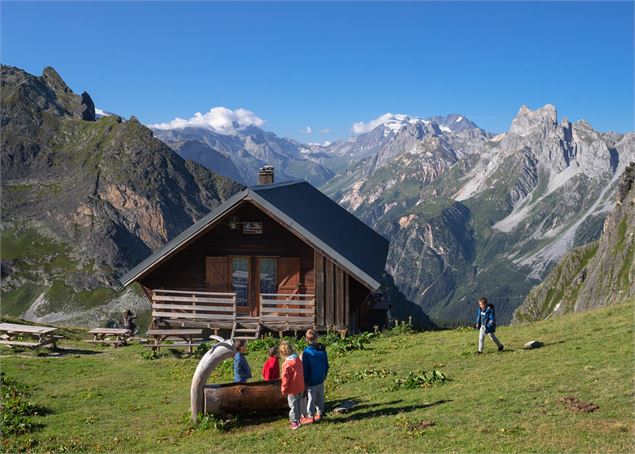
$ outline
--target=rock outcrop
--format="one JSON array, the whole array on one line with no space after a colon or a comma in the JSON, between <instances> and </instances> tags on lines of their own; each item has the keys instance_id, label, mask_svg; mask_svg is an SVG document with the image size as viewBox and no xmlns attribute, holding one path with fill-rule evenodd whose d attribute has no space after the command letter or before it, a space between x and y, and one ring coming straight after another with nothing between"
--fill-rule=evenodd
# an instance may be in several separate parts
<instances>
[{"instance_id":1,"label":"rock outcrop","mask_svg":"<svg viewBox=\"0 0 635 454\"><path fill-rule=\"evenodd\" d=\"M567 254L542 283L532 289L523 303L514 314L514 322L520 322L544 319L565 313L581 311L622 301L635 296L635 268L633 260L635 252L635 164L631 163L625 170L616 189L614 210L606 218L600 239L590 244L576 248Z\"/></svg>"}]
</instances>

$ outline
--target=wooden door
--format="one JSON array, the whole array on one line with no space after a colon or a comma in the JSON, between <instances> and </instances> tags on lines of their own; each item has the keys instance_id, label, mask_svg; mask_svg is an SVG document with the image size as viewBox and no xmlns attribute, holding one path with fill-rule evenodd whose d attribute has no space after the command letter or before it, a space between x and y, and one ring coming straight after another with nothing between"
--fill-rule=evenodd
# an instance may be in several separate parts
<instances>
[{"instance_id":1,"label":"wooden door","mask_svg":"<svg viewBox=\"0 0 635 454\"><path fill-rule=\"evenodd\" d=\"M230 292L231 282L229 278L228 261L227 257L206 257L205 266L205 282L210 291L215 292Z\"/></svg>"},{"instance_id":2,"label":"wooden door","mask_svg":"<svg viewBox=\"0 0 635 454\"><path fill-rule=\"evenodd\" d=\"M287 294L300 293L300 288L301 284L300 279L300 258L296 257L280 257L278 260L278 293Z\"/></svg>"}]
</instances>

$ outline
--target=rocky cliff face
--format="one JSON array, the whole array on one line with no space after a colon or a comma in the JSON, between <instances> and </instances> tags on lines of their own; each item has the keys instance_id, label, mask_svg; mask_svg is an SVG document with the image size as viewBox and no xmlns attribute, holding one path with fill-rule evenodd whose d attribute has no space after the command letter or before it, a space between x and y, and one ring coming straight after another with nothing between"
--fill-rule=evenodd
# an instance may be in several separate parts
<instances>
[{"instance_id":1,"label":"rocky cliff face","mask_svg":"<svg viewBox=\"0 0 635 454\"><path fill-rule=\"evenodd\" d=\"M514 313L514 321L518 322L544 319L565 313L582 311L591 308L620 302L635 295L635 269L633 260L635 252L635 164L631 163L625 170L621 178L615 194L615 208L606 218L600 239L587 245L576 248L567 254L542 283L532 289L523 303Z\"/></svg>"},{"instance_id":2,"label":"rocky cliff face","mask_svg":"<svg viewBox=\"0 0 635 454\"><path fill-rule=\"evenodd\" d=\"M475 127L454 130L449 126L420 121L394 128L382 124L367 134L386 136L387 140L326 184L325 190L343 205L392 239L387 268L406 296L419 304L434 318L454 320L470 317L474 300L483 293L497 303L497 316L507 322L526 295L570 249L598 238L620 174L635 154L635 134L599 133L584 121L572 123L565 119L559 122L555 107L548 105L536 110L521 107L508 132L494 137ZM369 138L359 137L348 144L366 143Z\"/></svg>"},{"instance_id":3,"label":"rocky cliff face","mask_svg":"<svg viewBox=\"0 0 635 454\"><path fill-rule=\"evenodd\" d=\"M88 94L76 95L52 68L46 68L39 78L17 68L1 66L2 97L1 101L2 149L1 161L2 195L2 312L39 321L97 324L128 307L139 310L148 304L132 290L124 292L118 285L116 278L241 188L238 184L214 174L197 164L182 159L134 118L126 121L114 116L105 116L96 121L94 105Z\"/></svg>"}]
</instances>

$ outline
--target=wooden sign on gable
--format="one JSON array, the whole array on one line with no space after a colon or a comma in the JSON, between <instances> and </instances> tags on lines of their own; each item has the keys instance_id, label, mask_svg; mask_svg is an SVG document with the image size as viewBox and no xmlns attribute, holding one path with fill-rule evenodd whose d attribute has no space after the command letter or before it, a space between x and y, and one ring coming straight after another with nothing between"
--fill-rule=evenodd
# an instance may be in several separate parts
<instances>
[{"instance_id":1,"label":"wooden sign on gable","mask_svg":"<svg viewBox=\"0 0 635 454\"><path fill-rule=\"evenodd\" d=\"M263 229L262 222L244 222L242 223L243 229L243 234L262 234Z\"/></svg>"}]
</instances>

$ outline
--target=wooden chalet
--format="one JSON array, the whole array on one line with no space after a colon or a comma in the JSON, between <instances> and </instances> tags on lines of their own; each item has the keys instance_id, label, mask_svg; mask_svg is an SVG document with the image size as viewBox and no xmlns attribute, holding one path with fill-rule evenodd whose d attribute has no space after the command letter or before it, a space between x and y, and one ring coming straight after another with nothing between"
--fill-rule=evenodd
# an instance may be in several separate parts
<instances>
[{"instance_id":1,"label":"wooden chalet","mask_svg":"<svg viewBox=\"0 0 635 454\"><path fill-rule=\"evenodd\" d=\"M232 337L249 332L257 337L263 328L275 331L302 330L312 327L320 331L335 330L357 331L370 328L368 314L370 297L379 288L387 257L388 241L307 182L301 181L273 184L273 168L261 168L259 184L237 193L131 270L121 278L122 285L138 282L152 302L153 326L204 327L215 329L232 329Z\"/></svg>"}]
</instances>

